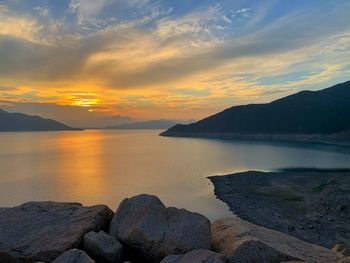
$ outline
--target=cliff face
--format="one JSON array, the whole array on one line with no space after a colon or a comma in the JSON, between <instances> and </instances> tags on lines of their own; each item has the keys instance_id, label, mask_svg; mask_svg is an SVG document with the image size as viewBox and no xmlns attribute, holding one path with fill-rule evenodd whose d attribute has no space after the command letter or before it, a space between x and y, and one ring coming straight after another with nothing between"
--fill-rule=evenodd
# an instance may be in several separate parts
<instances>
[{"instance_id":1,"label":"cliff face","mask_svg":"<svg viewBox=\"0 0 350 263\"><path fill-rule=\"evenodd\" d=\"M316 135L323 136L350 130L350 81L319 91L303 91L293 95L285 97L267 104L255 104L232 107L195 123L187 125L177 125L160 134L166 136L201 136L210 137L210 135L217 135L214 137L220 137L229 134L236 136L245 136L249 135L253 136L290 135Z\"/></svg>"}]
</instances>

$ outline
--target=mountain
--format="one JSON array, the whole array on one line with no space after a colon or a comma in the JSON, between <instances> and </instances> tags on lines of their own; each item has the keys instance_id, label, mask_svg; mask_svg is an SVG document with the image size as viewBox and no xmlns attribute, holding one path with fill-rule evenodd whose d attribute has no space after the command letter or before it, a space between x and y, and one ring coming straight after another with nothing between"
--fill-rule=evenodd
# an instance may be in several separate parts
<instances>
[{"instance_id":1,"label":"mountain","mask_svg":"<svg viewBox=\"0 0 350 263\"><path fill-rule=\"evenodd\" d=\"M9 112L24 112L30 115L38 115L43 118L52 119L63 123L69 126L74 127L88 128L97 129L104 128L107 126L118 125L124 123L128 123L133 122L133 119L127 116L117 115L111 115L105 112L85 107L76 106L68 105L57 105L53 103L45 103L23 102L14 102L10 104L2 106L2 109Z\"/></svg>"},{"instance_id":2,"label":"mountain","mask_svg":"<svg viewBox=\"0 0 350 263\"><path fill-rule=\"evenodd\" d=\"M59 122L49 119L45 119L38 116L34 116L28 115L21 113L10 113L0 109L0 131L53 131L76 130L80 130L68 126Z\"/></svg>"},{"instance_id":3,"label":"mountain","mask_svg":"<svg viewBox=\"0 0 350 263\"><path fill-rule=\"evenodd\" d=\"M132 123L133 119L127 116L121 116L117 115L115 116L107 117L83 116L85 117L79 119L79 115L78 118L72 119L66 119L68 120L64 122L68 124L69 125L76 126L88 129L104 129L107 125L107 127L120 125L123 124Z\"/></svg>"},{"instance_id":4,"label":"mountain","mask_svg":"<svg viewBox=\"0 0 350 263\"><path fill-rule=\"evenodd\" d=\"M290 135L302 137L313 135L314 136L324 136L333 134L349 134L345 137L349 137L350 125L350 81L319 91L304 91L264 104L254 104L231 107L221 112L199 121L188 125L176 125L160 135L167 136L204 137L247 138L260 139L276 137L280 136L282 139Z\"/></svg>"},{"instance_id":5,"label":"mountain","mask_svg":"<svg viewBox=\"0 0 350 263\"><path fill-rule=\"evenodd\" d=\"M159 120L153 120L141 122L136 122L128 123L112 126L107 127L107 129L167 129L179 123L189 123L193 121L181 121L171 120L161 119Z\"/></svg>"}]
</instances>

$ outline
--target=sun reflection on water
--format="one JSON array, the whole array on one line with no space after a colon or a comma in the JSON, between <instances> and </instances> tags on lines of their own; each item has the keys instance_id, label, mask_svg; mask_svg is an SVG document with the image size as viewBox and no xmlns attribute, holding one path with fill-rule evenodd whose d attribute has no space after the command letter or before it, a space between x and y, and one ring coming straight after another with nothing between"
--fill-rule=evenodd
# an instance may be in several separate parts
<instances>
[{"instance_id":1,"label":"sun reflection on water","mask_svg":"<svg viewBox=\"0 0 350 263\"><path fill-rule=\"evenodd\" d=\"M57 169L56 174L58 174L57 185L64 194L75 200L83 198L87 203L93 203L97 200L103 200L104 190L106 187L106 183L103 170L103 136L98 133L94 133L87 136L82 136L78 133L73 136L63 137L59 140L56 141L56 147L59 155Z\"/></svg>"}]
</instances>

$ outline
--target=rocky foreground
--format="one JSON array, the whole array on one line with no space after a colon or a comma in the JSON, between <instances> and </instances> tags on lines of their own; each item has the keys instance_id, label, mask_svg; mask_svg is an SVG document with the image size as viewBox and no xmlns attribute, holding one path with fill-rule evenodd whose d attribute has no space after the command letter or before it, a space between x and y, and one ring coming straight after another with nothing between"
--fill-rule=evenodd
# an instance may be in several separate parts
<instances>
[{"instance_id":1,"label":"rocky foreground","mask_svg":"<svg viewBox=\"0 0 350 263\"><path fill-rule=\"evenodd\" d=\"M113 263L123 262L200 263L242 263L317 262L322 263L343 262L350 262L341 251L343 247L339 245L332 250L300 240L282 233L252 224L237 218L230 218L219 220L211 224L207 218L202 215L182 209L167 207L155 196L145 195L139 195L123 201L115 213L105 205L87 207L74 203L36 202L27 203L17 207L9 208L0 208L0 262L10 263L15 262L90 263L94 262Z\"/></svg>"}]
</instances>

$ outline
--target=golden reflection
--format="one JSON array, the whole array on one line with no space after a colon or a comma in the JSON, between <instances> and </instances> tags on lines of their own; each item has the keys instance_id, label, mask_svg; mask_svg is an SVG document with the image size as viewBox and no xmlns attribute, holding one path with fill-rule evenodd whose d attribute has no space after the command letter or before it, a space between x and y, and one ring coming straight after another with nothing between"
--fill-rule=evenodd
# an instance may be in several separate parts
<instances>
[{"instance_id":1,"label":"golden reflection","mask_svg":"<svg viewBox=\"0 0 350 263\"><path fill-rule=\"evenodd\" d=\"M59 151L59 162L57 166L59 176L57 180L56 184L64 194L61 196L65 196L65 201L70 200L74 201L83 200L88 204L96 204L96 201L103 202L106 185L102 164L103 149L102 142L103 137L99 131L90 131L92 132L76 133L63 133L60 139L54 142Z\"/></svg>"}]
</instances>

